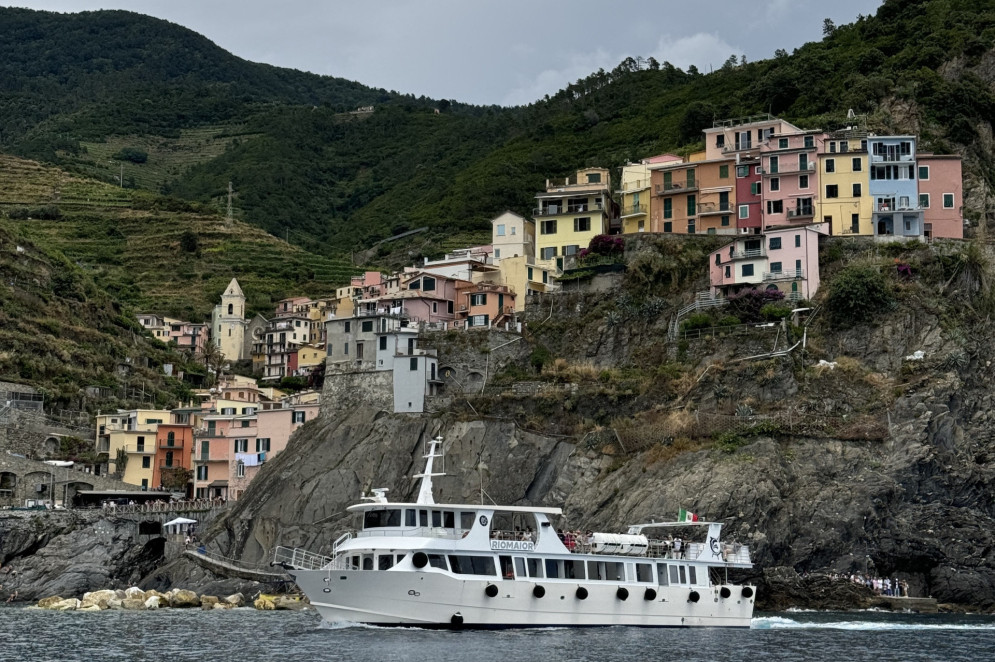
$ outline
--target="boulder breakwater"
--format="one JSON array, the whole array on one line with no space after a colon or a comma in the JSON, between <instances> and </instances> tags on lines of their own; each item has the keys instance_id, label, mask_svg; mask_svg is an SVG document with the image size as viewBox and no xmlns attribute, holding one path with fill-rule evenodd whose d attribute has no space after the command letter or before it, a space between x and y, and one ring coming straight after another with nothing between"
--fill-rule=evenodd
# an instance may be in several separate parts
<instances>
[{"instance_id":1,"label":"boulder breakwater","mask_svg":"<svg viewBox=\"0 0 995 662\"><path fill-rule=\"evenodd\" d=\"M143 590L137 587L120 590L105 589L86 593L81 598L56 596L49 596L38 601L35 607L55 611L81 611L90 612L114 610L145 611L163 609L200 609L204 610L229 609L251 606L259 610L299 610L309 608L306 598L294 595L270 595L260 594L250 601L240 592L225 596L199 595L191 590L175 588L163 593L155 590Z\"/></svg>"}]
</instances>

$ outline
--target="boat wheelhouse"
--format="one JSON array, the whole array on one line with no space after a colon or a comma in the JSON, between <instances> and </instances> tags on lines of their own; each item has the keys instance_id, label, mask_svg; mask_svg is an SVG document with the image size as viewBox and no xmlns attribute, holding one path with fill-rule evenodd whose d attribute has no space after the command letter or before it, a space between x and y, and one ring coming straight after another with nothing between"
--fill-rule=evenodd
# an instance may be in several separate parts
<instances>
[{"instance_id":1,"label":"boat wheelhouse","mask_svg":"<svg viewBox=\"0 0 995 662\"><path fill-rule=\"evenodd\" d=\"M550 518L562 515L560 508L433 503L431 481L432 467L441 438L430 441L418 500L413 503L391 503L382 489L347 510L362 515L362 529L339 536L329 557L297 549L277 548L273 562L285 566L325 620L430 627L507 627L628 625L689 627L694 626L749 627L753 609L754 587L728 584L728 569L752 567L748 547L721 542L721 524L713 522L652 522L630 526L626 533L566 532L556 530ZM704 542L685 542L680 536L708 527Z\"/></svg>"}]
</instances>

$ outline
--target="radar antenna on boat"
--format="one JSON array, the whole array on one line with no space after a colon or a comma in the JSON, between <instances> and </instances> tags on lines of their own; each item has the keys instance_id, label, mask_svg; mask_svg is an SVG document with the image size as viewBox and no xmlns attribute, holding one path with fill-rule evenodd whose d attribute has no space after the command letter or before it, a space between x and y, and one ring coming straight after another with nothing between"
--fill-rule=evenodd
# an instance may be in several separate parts
<instances>
[{"instance_id":1,"label":"radar antenna on boat","mask_svg":"<svg viewBox=\"0 0 995 662\"><path fill-rule=\"evenodd\" d=\"M361 500L370 501L374 503L388 503L388 500L385 495L389 490L386 488L373 488L370 495L363 495Z\"/></svg>"},{"instance_id":2,"label":"radar antenna on boat","mask_svg":"<svg viewBox=\"0 0 995 662\"><path fill-rule=\"evenodd\" d=\"M414 475L413 478L421 478L421 483L417 500L417 504L434 504L432 480L432 476L444 476L445 472L437 472L433 473L433 467L434 459L444 457L442 452L436 452L437 448L441 447L442 437L440 436L428 441L429 445L428 452L423 456L426 460L426 465L423 473Z\"/></svg>"}]
</instances>

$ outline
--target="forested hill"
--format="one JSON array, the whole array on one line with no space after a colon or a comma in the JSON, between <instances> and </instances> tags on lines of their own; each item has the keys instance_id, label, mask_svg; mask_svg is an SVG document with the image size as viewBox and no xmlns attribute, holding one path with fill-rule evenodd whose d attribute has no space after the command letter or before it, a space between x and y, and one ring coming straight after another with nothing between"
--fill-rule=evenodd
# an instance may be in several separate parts
<instances>
[{"instance_id":1,"label":"forested hill","mask_svg":"<svg viewBox=\"0 0 995 662\"><path fill-rule=\"evenodd\" d=\"M924 150L962 153L966 160L968 217L976 221L995 176L990 120L995 116L995 0L886 0L875 15L841 26L827 25L824 39L752 64L733 57L712 74L680 70L666 63L626 61L610 72L601 71L523 109L483 108L398 95L340 80L244 62L179 26L127 12L95 12L73 15L0 9L0 69L7 84L0 86L0 115L19 119L3 123L0 148L129 184L202 201L220 200L229 180L235 184L237 213L246 220L312 250L342 254L410 228L429 226L432 237L463 241L484 236L488 219L508 208L527 215L544 180L590 164L616 168L631 159L693 147L712 120L769 111L810 128L833 129L845 123L848 109L865 116L870 130L920 133ZM375 113L356 115L344 111L372 103ZM435 242L434 251L450 247L446 242Z\"/></svg>"}]
</instances>

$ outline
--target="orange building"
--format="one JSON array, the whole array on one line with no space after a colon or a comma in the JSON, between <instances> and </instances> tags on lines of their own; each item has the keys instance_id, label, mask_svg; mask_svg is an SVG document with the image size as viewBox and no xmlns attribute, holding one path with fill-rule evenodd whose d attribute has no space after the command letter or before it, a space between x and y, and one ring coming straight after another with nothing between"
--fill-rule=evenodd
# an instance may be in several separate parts
<instances>
[{"instance_id":1,"label":"orange building","mask_svg":"<svg viewBox=\"0 0 995 662\"><path fill-rule=\"evenodd\" d=\"M690 155L689 160L650 165L653 196L651 203L651 225L665 233L690 234L736 234L737 230L735 215L735 160L730 158L704 160L704 151Z\"/></svg>"},{"instance_id":2,"label":"orange building","mask_svg":"<svg viewBox=\"0 0 995 662\"><path fill-rule=\"evenodd\" d=\"M156 488L163 486L163 471L178 468L192 470L193 438L193 429L191 425L171 424L158 424L156 438L155 453L153 459L153 475L152 486ZM186 488L188 496L192 496L189 483Z\"/></svg>"},{"instance_id":3,"label":"orange building","mask_svg":"<svg viewBox=\"0 0 995 662\"><path fill-rule=\"evenodd\" d=\"M511 321L514 315L516 295L512 289L505 285L499 285L487 282L461 284L457 291L458 313L459 319L464 320L466 328L477 327L489 327L493 325L501 325Z\"/></svg>"}]
</instances>

